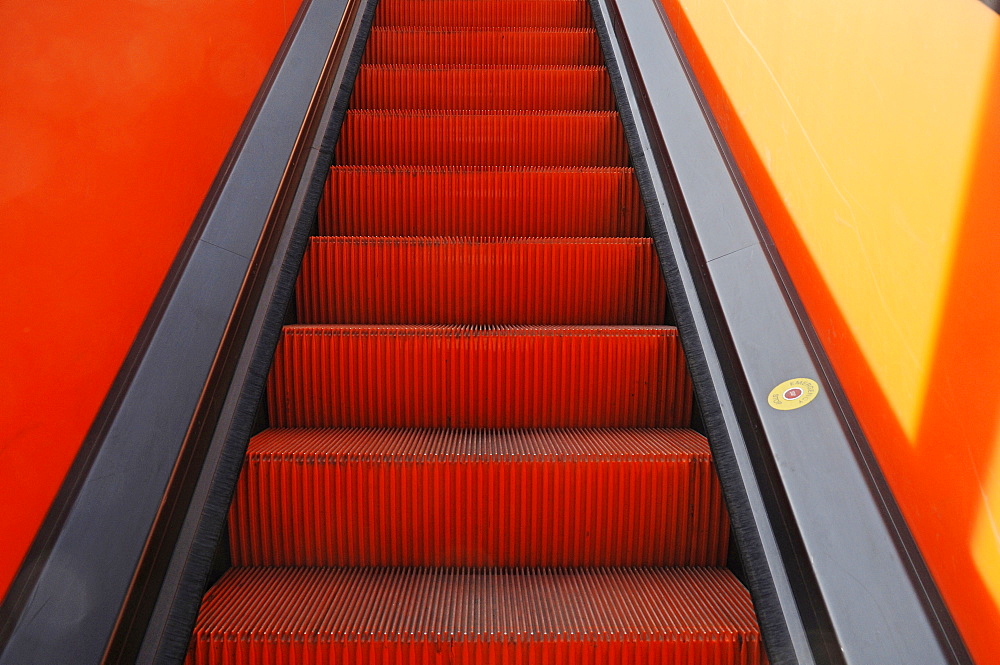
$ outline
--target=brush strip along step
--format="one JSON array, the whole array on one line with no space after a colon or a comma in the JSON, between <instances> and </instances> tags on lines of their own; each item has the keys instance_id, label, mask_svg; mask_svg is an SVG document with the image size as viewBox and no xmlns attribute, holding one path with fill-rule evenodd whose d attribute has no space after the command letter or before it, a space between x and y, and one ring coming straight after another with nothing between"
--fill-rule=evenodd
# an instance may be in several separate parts
<instances>
[{"instance_id":1,"label":"brush strip along step","mask_svg":"<svg viewBox=\"0 0 1000 665\"><path fill-rule=\"evenodd\" d=\"M500 110L531 111L541 110L560 111L612 111L616 107L605 67L526 67L492 66L365 65L360 68L351 99L351 109Z\"/></svg>"},{"instance_id":2,"label":"brush strip along step","mask_svg":"<svg viewBox=\"0 0 1000 665\"><path fill-rule=\"evenodd\" d=\"M762 660L762 648L749 594L728 570L712 568L640 569L623 568L514 570L269 568L236 568L227 573L206 595L196 627L187 665L261 665L277 663L325 663L437 665L443 663L484 663L629 665L755 665Z\"/></svg>"},{"instance_id":3,"label":"brush strip along step","mask_svg":"<svg viewBox=\"0 0 1000 665\"><path fill-rule=\"evenodd\" d=\"M461 430L269 429L252 439L228 520L234 566L458 566L489 567L548 566L720 566L726 564L728 521L705 438L691 430Z\"/></svg>"},{"instance_id":4,"label":"brush strip along step","mask_svg":"<svg viewBox=\"0 0 1000 665\"><path fill-rule=\"evenodd\" d=\"M584 65L599 66L604 64L597 35L593 29L572 28L565 29L510 28L501 30L486 28L456 29L386 28L375 27L371 30L362 62L366 64L423 64L436 65L455 64L478 65Z\"/></svg>"},{"instance_id":5,"label":"brush strip along step","mask_svg":"<svg viewBox=\"0 0 1000 665\"><path fill-rule=\"evenodd\" d=\"M593 28L593 23L589 7L585 0L476 0L472 2L465 0L380 0L376 12L374 25L398 27L411 26L446 27L538 27Z\"/></svg>"},{"instance_id":6,"label":"brush strip along step","mask_svg":"<svg viewBox=\"0 0 1000 665\"><path fill-rule=\"evenodd\" d=\"M285 326L276 351L268 386L269 422L276 427L438 427L461 428L688 427L691 410L691 387L676 329L669 326L528 326L518 327L342 325L304 326Z\"/></svg>"},{"instance_id":7,"label":"brush strip along step","mask_svg":"<svg viewBox=\"0 0 1000 665\"><path fill-rule=\"evenodd\" d=\"M555 237L633 237L646 235L645 212L633 170L621 168L555 169L484 167L370 167L336 166L331 169L318 214L321 235Z\"/></svg>"},{"instance_id":8,"label":"brush strip along step","mask_svg":"<svg viewBox=\"0 0 1000 665\"><path fill-rule=\"evenodd\" d=\"M666 293L655 251L649 238L525 239L338 237L313 237L307 249L297 285L296 296L299 323L448 324L652 325L665 323Z\"/></svg>"},{"instance_id":9,"label":"brush strip along step","mask_svg":"<svg viewBox=\"0 0 1000 665\"><path fill-rule=\"evenodd\" d=\"M517 114L484 111L354 110L346 113L335 155L338 164L365 165L525 166L566 167L627 166L629 158L622 125L616 112L521 112Z\"/></svg>"}]
</instances>

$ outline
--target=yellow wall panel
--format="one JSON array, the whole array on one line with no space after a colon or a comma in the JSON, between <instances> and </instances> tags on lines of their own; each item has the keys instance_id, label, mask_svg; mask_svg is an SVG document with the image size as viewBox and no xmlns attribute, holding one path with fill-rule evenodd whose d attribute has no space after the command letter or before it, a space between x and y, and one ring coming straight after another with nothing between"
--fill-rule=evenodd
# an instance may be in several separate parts
<instances>
[{"instance_id":1,"label":"yellow wall panel","mask_svg":"<svg viewBox=\"0 0 1000 665\"><path fill-rule=\"evenodd\" d=\"M979 2L860 2L822 3L692 0L683 7L810 251L906 432L916 434L925 391L927 360L932 350L958 223L963 215L967 181L996 34L996 16Z\"/></svg>"},{"instance_id":2,"label":"yellow wall panel","mask_svg":"<svg viewBox=\"0 0 1000 665\"><path fill-rule=\"evenodd\" d=\"M696 74L933 575L977 663L1000 663L1000 439L997 419L1000 407L1000 156L1000 16L978 0L925 0L918 2L816 1L662 0Z\"/></svg>"}]
</instances>

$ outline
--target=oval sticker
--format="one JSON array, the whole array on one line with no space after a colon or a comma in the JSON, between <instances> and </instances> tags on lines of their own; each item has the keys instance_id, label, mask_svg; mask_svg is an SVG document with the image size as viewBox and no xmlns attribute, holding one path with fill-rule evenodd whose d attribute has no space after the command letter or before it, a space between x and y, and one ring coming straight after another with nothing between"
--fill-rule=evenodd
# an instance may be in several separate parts
<instances>
[{"instance_id":1,"label":"oval sticker","mask_svg":"<svg viewBox=\"0 0 1000 665\"><path fill-rule=\"evenodd\" d=\"M806 378L796 378L781 383L772 390L768 398L768 402L771 407L778 410L791 410L799 408L811 402L819 393L819 384L814 380Z\"/></svg>"}]
</instances>

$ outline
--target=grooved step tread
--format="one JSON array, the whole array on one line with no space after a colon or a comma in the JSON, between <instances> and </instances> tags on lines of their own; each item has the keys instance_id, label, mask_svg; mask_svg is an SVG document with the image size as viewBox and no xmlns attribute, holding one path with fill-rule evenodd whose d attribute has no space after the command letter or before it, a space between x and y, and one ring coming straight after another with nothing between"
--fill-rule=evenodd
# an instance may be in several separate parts
<instances>
[{"instance_id":1,"label":"grooved step tread","mask_svg":"<svg viewBox=\"0 0 1000 665\"><path fill-rule=\"evenodd\" d=\"M605 67L579 67L441 66L365 65L360 68L350 103L352 109L522 110L526 111L547 110L577 111L590 110L612 111L616 107Z\"/></svg>"},{"instance_id":2,"label":"grooved step tread","mask_svg":"<svg viewBox=\"0 0 1000 665\"><path fill-rule=\"evenodd\" d=\"M346 114L335 151L336 163L344 165L437 165L460 166L560 166L565 167L628 166L628 150L618 112L520 112L515 114L497 111L350 110Z\"/></svg>"},{"instance_id":3,"label":"grooved step tread","mask_svg":"<svg viewBox=\"0 0 1000 665\"><path fill-rule=\"evenodd\" d=\"M319 210L320 235L409 236L633 237L645 235L645 212L633 169L619 168L558 169L495 167L456 167L336 166L331 169Z\"/></svg>"},{"instance_id":4,"label":"grooved step tread","mask_svg":"<svg viewBox=\"0 0 1000 665\"><path fill-rule=\"evenodd\" d=\"M613 566L725 565L727 551L728 521L705 437L691 430L362 430L270 429L252 439L230 514L230 536L234 565L307 566Z\"/></svg>"},{"instance_id":5,"label":"grooved step tread","mask_svg":"<svg viewBox=\"0 0 1000 665\"><path fill-rule=\"evenodd\" d=\"M473 2L466 0L381 0L376 11L374 26L485 27L593 27L589 6L585 1L573 0L481 0Z\"/></svg>"},{"instance_id":6,"label":"grooved step tread","mask_svg":"<svg viewBox=\"0 0 1000 665\"><path fill-rule=\"evenodd\" d=\"M452 29L392 28L374 27L369 36L362 62L366 64L456 64L507 65L604 65L597 34L593 29L575 28L507 28L502 30L487 28Z\"/></svg>"},{"instance_id":7,"label":"grooved step tread","mask_svg":"<svg viewBox=\"0 0 1000 665\"><path fill-rule=\"evenodd\" d=\"M748 593L727 570L707 568L657 569L556 569L516 571L290 568L245 568L230 571L207 593L196 627L188 665L234 665L274 663L410 663L416 665L446 663L542 663L733 665L755 665L761 661L761 642Z\"/></svg>"},{"instance_id":8,"label":"grooved step tread","mask_svg":"<svg viewBox=\"0 0 1000 665\"><path fill-rule=\"evenodd\" d=\"M312 237L306 252L296 289L298 321L303 324L350 323L391 324L455 324L648 325L663 324L666 313L666 291L652 242L649 238L566 239L554 238L522 239L338 237Z\"/></svg>"},{"instance_id":9,"label":"grooved step tread","mask_svg":"<svg viewBox=\"0 0 1000 665\"><path fill-rule=\"evenodd\" d=\"M692 391L676 329L670 326L493 326L326 325L285 327L276 350L268 385L269 422L275 427L446 427L450 428L687 427L690 419Z\"/></svg>"},{"instance_id":10,"label":"grooved step tread","mask_svg":"<svg viewBox=\"0 0 1000 665\"><path fill-rule=\"evenodd\" d=\"M233 567L205 594L187 657L187 665L445 665L627 665L759 665L767 662L749 593L727 569L729 521L706 439L690 429L693 392L676 329L666 325L666 293L601 49L587 0L379 0L318 212L319 235L310 239L296 286L297 324L283 327L267 382L268 429L252 438L228 517Z\"/></svg>"}]
</instances>

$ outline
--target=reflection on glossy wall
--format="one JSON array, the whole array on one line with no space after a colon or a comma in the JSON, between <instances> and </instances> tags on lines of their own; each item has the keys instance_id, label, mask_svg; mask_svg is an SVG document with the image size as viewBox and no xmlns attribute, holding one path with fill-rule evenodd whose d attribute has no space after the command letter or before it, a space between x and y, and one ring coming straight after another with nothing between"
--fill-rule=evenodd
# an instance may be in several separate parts
<instances>
[{"instance_id":1,"label":"reflection on glossy wall","mask_svg":"<svg viewBox=\"0 0 1000 665\"><path fill-rule=\"evenodd\" d=\"M101 404L298 8L298 0L60 0L7 0L0 4L0 253L0 391L0 484L5 502L0 514L0 595L4 594Z\"/></svg>"},{"instance_id":2,"label":"reflection on glossy wall","mask_svg":"<svg viewBox=\"0 0 1000 665\"><path fill-rule=\"evenodd\" d=\"M752 2L748 0L663 0L787 266L935 578L978 664L1000 662L1000 275L996 268L1000 243L1000 17L978 0Z\"/></svg>"}]
</instances>

